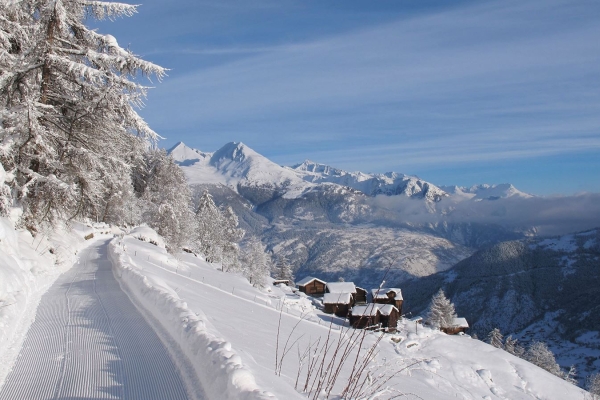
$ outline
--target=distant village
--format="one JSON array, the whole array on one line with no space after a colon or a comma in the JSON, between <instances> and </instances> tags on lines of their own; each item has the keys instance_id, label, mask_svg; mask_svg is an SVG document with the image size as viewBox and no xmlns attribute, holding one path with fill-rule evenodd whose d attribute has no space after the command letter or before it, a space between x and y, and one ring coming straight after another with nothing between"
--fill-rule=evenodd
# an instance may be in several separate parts
<instances>
[{"instance_id":1,"label":"distant village","mask_svg":"<svg viewBox=\"0 0 600 400\"><path fill-rule=\"evenodd\" d=\"M370 290L370 295L366 289L357 286L352 282L326 282L315 277L308 276L296 282L297 290L309 296L322 299L323 311L349 320L350 325L356 329L376 329L392 333L396 331L398 322L402 317L403 299L401 289L397 288L387 288L381 287ZM464 333L469 327L465 318L455 318L452 326L440 329L448 334L455 334ZM273 284L292 284L287 280L275 280ZM414 318L416 323L422 323L422 318Z\"/></svg>"}]
</instances>

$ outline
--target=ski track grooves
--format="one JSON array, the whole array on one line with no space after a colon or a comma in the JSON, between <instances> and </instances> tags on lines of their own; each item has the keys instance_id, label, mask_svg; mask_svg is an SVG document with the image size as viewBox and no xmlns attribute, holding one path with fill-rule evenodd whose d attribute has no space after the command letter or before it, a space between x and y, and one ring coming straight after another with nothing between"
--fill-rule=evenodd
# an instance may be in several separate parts
<instances>
[{"instance_id":1,"label":"ski track grooves","mask_svg":"<svg viewBox=\"0 0 600 400\"><path fill-rule=\"evenodd\" d=\"M107 240L94 242L80 253L80 261L60 277L42 298L36 313L36 318L29 330L18 357L0 392L0 400L23 400L40 399L81 400L85 399L170 400L188 399L184 384L178 370L161 341L119 286L112 273L111 264L107 256Z\"/></svg>"}]
</instances>

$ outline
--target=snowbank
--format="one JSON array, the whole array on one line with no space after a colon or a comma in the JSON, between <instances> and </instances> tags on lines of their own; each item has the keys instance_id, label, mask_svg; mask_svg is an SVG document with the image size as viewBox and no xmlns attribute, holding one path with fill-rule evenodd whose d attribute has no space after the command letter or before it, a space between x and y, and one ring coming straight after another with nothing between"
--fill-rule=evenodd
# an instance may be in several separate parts
<instances>
[{"instance_id":1,"label":"snowbank","mask_svg":"<svg viewBox=\"0 0 600 400\"><path fill-rule=\"evenodd\" d=\"M152 284L137 268L119 240L115 239L110 244L109 251L115 275L126 292L148 313L154 317L176 342L190 361L201 384L209 398L230 399L274 399L273 395L259 388L252 373L242 364L240 356L232 349L231 344L207 328L207 317L198 310L192 312L184 302L171 292Z\"/></svg>"},{"instance_id":2,"label":"snowbank","mask_svg":"<svg viewBox=\"0 0 600 400\"><path fill-rule=\"evenodd\" d=\"M19 209L13 209L11 218L0 218L0 385L3 383L20 349L26 333L34 319L37 306L42 296L60 274L67 270L74 264L78 250L85 244L84 237L95 231L82 224L74 223L70 228L60 227L52 231L38 233L35 238L27 230L15 230L14 222L19 216Z\"/></svg>"}]
</instances>

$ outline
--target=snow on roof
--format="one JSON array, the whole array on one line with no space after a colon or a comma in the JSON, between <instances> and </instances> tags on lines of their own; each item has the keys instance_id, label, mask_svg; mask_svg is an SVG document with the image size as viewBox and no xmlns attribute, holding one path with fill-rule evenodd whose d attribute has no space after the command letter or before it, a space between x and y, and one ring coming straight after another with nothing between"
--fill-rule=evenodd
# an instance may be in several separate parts
<instances>
[{"instance_id":1,"label":"snow on roof","mask_svg":"<svg viewBox=\"0 0 600 400\"><path fill-rule=\"evenodd\" d=\"M351 301L351 297L352 297L351 293L325 293L323 299L323 304L349 304Z\"/></svg>"},{"instance_id":2,"label":"snow on roof","mask_svg":"<svg viewBox=\"0 0 600 400\"><path fill-rule=\"evenodd\" d=\"M391 291L395 292L396 293L395 298L397 300L403 300L401 289L397 288L380 288L382 289L376 288L378 289L372 289L371 292L374 299L386 299L388 298L387 294Z\"/></svg>"},{"instance_id":3,"label":"snow on roof","mask_svg":"<svg viewBox=\"0 0 600 400\"><path fill-rule=\"evenodd\" d=\"M329 282L331 283L327 283L327 288L330 293L356 293L356 288L353 282Z\"/></svg>"},{"instance_id":4,"label":"snow on roof","mask_svg":"<svg viewBox=\"0 0 600 400\"><path fill-rule=\"evenodd\" d=\"M396 307L390 304L377 304L378 308L379 308L382 315L389 316L392 312L393 310L399 311Z\"/></svg>"},{"instance_id":5,"label":"snow on roof","mask_svg":"<svg viewBox=\"0 0 600 400\"><path fill-rule=\"evenodd\" d=\"M454 318L453 321L453 327L465 328L469 328L469 325L466 319L464 318Z\"/></svg>"},{"instance_id":6,"label":"snow on roof","mask_svg":"<svg viewBox=\"0 0 600 400\"><path fill-rule=\"evenodd\" d=\"M380 309L377 304L370 303L372 304L364 305L359 305L352 307L351 312L352 316L372 316L376 315L379 310L380 313Z\"/></svg>"},{"instance_id":7,"label":"snow on roof","mask_svg":"<svg viewBox=\"0 0 600 400\"><path fill-rule=\"evenodd\" d=\"M304 286L313 281L318 281L324 284L326 284L326 282L317 278L309 276L308 276L297 282L296 281L297 286Z\"/></svg>"}]
</instances>

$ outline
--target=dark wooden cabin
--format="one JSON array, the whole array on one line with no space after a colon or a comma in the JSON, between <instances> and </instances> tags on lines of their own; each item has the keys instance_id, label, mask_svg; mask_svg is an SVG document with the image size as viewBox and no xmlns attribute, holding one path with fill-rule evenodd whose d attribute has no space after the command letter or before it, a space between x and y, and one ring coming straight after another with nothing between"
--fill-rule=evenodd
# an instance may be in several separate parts
<instances>
[{"instance_id":1,"label":"dark wooden cabin","mask_svg":"<svg viewBox=\"0 0 600 400\"><path fill-rule=\"evenodd\" d=\"M356 290L356 294L354 300L355 300L355 304L366 304L367 302L367 290L359 287L357 285Z\"/></svg>"},{"instance_id":2,"label":"dark wooden cabin","mask_svg":"<svg viewBox=\"0 0 600 400\"><path fill-rule=\"evenodd\" d=\"M356 286L353 282L328 282L326 288L326 293L350 293L352 296L352 306L356 304L367 304L367 292L366 290Z\"/></svg>"},{"instance_id":3,"label":"dark wooden cabin","mask_svg":"<svg viewBox=\"0 0 600 400\"><path fill-rule=\"evenodd\" d=\"M349 317L351 325L356 329L374 329L378 328L381 320L381 313L379 309L376 304L370 304L366 305L359 305L352 307Z\"/></svg>"},{"instance_id":4,"label":"dark wooden cabin","mask_svg":"<svg viewBox=\"0 0 600 400\"><path fill-rule=\"evenodd\" d=\"M397 288L380 288L371 290L373 303L380 304L389 304L395 306L398 310L401 316L402 312L403 300L401 289Z\"/></svg>"},{"instance_id":5,"label":"dark wooden cabin","mask_svg":"<svg viewBox=\"0 0 600 400\"><path fill-rule=\"evenodd\" d=\"M325 293L323 299L324 311L325 313L334 314L339 317L346 318L348 315L351 306L352 300L352 295L349 293Z\"/></svg>"},{"instance_id":6,"label":"dark wooden cabin","mask_svg":"<svg viewBox=\"0 0 600 400\"><path fill-rule=\"evenodd\" d=\"M394 305L388 304L377 304L381 314L381 327L384 328L386 332L396 332L398 320L400 319L400 313L398 309Z\"/></svg>"},{"instance_id":7,"label":"dark wooden cabin","mask_svg":"<svg viewBox=\"0 0 600 400\"><path fill-rule=\"evenodd\" d=\"M454 324L450 327L441 328L439 329L447 334L452 335L454 335L460 333L465 333L469 328L468 321L464 318L454 318L453 323Z\"/></svg>"},{"instance_id":8,"label":"dark wooden cabin","mask_svg":"<svg viewBox=\"0 0 600 400\"><path fill-rule=\"evenodd\" d=\"M295 283L298 287L299 291L300 291L308 295L316 297L321 296L325 293L326 282L314 277L307 277Z\"/></svg>"}]
</instances>

